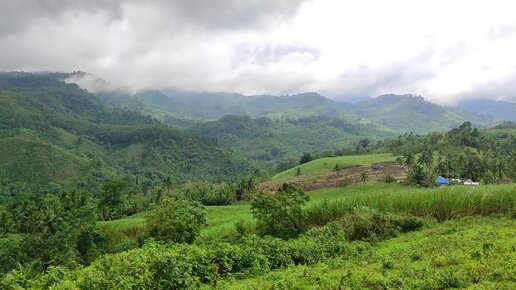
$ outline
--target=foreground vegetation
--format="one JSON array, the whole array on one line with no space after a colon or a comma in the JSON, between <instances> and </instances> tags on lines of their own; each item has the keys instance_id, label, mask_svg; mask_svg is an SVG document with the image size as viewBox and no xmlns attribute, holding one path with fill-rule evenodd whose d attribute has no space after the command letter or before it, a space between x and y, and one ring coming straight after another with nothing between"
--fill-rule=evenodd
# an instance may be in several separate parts
<instances>
[{"instance_id":1,"label":"foreground vegetation","mask_svg":"<svg viewBox=\"0 0 516 290\"><path fill-rule=\"evenodd\" d=\"M505 185L471 189L464 187L445 189L404 189L393 185L381 194L364 191L367 187L357 187L344 197L345 192L327 191L327 196L338 199L334 201L346 209L336 214L329 210L331 218L327 220L320 219L321 209L325 209L329 202L319 201L304 208L306 220L297 215L297 222L303 222L310 229L293 238L286 239L255 235L261 231L236 225L229 236L209 241L201 239L193 245L172 243L167 245L150 240L142 247L98 258L88 267L69 270L63 267L51 267L45 275L32 279L23 271L15 271L5 276L2 283L7 288L15 285L37 289L50 287L55 289L72 288L186 288L203 286L245 288L253 285L259 288L308 288L320 282L321 287L367 288L396 287L435 289L472 286L508 286L514 283L514 270L508 263L515 255L512 243L514 222L515 185ZM455 220L441 225L436 223L446 219ZM406 234L423 228L427 228L420 233ZM485 214L489 217L466 218ZM435 255L436 249L443 251L441 255ZM326 194L323 190L313 196ZM268 220L255 216L264 223ZM281 203L289 206L297 203ZM279 217L272 222L281 222ZM290 279L300 275L300 279ZM273 271L288 268L279 272ZM288 223L283 228L288 229Z\"/></svg>"},{"instance_id":2,"label":"foreground vegetation","mask_svg":"<svg viewBox=\"0 0 516 290\"><path fill-rule=\"evenodd\" d=\"M513 289L516 285L516 271L513 263L516 258L514 243L516 222L512 219L469 217L444 223L418 232L410 233L379 243L364 254L353 256L343 256L312 265L291 266L285 270L273 271L265 275L255 278L240 280L235 279L226 281L219 286L224 289L389 289L393 288L410 289L442 289L455 288L488 289Z\"/></svg>"}]
</instances>

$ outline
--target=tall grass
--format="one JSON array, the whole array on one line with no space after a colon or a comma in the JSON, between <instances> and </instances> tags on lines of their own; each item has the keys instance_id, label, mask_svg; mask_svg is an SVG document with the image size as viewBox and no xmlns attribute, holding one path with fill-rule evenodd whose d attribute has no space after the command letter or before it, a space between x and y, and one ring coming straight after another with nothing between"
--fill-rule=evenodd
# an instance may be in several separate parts
<instances>
[{"instance_id":1,"label":"tall grass","mask_svg":"<svg viewBox=\"0 0 516 290\"><path fill-rule=\"evenodd\" d=\"M395 192L376 191L366 191L362 194L349 196L333 201L324 201L310 206L307 210L309 223L315 225L322 225L342 217L359 207L369 207L380 211L407 214L422 217L430 217L441 221L465 216L478 215L485 216L515 214L516 194L516 184L498 185L474 187L464 187L460 186L428 189L400 188Z\"/></svg>"}]
</instances>

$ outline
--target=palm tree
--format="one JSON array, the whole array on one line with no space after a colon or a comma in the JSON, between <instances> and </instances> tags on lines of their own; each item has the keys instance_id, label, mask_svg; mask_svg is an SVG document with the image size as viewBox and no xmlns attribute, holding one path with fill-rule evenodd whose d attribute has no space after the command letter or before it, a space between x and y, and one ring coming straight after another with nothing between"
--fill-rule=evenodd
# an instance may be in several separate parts
<instances>
[{"instance_id":1,"label":"palm tree","mask_svg":"<svg viewBox=\"0 0 516 290\"><path fill-rule=\"evenodd\" d=\"M419 165L417 166L416 166L410 171L409 175L409 179L410 183L421 186L426 187L430 185L428 181L428 176L423 167Z\"/></svg>"},{"instance_id":2,"label":"palm tree","mask_svg":"<svg viewBox=\"0 0 516 290\"><path fill-rule=\"evenodd\" d=\"M468 158L464 165L463 172L463 176L474 181L478 181L481 174L481 167L478 161L473 158Z\"/></svg>"},{"instance_id":3,"label":"palm tree","mask_svg":"<svg viewBox=\"0 0 516 290\"><path fill-rule=\"evenodd\" d=\"M405 154L404 153L403 158L404 164L410 169L414 165L415 161L415 159L414 155L410 152L409 152Z\"/></svg>"},{"instance_id":4,"label":"palm tree","mask_svg":"<svg viewBox=\"0 0 516 290\"><path fill-rule=\"evenodd\" d=\"M433 161L433 154L431 150L426 150L422 152L417 161L418 164L422 166L426 166L429 172L430 170L431 172Z\"/></svg>"},{"instance_id":5,"label":"palm tree","mask_svg":"<svg viewBox=\"0 0 516 290\"><path fill-rule=\"evenodd\" d=\"M495 178L503 178L507 169L507 163L503 160L499 158L495 158L492 165L492 171L494 175Z\"/></svg>"},{"instance_id":6,"label":"palm tree","mask_svg":"<svg viewBox=\"0 0 516 290\"><path fill-rule=\"evenodd\" d=\"M172 191L173 186L173 182L171 177L169 175L163 182L163 187L165 188L167 193L170 193L171 189Z\"/></svg>"}]
</instances>

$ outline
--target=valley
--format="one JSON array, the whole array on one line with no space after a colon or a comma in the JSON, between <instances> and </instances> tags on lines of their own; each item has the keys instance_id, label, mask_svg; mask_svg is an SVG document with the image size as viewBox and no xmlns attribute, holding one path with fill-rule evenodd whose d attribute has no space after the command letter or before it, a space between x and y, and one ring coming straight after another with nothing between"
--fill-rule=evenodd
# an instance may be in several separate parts
<instances>
[{"instance_id":1,"label":"valley","mask_svg":"<svg viewBox=\"0 0 516 290\"><path fill-rule=\"evenodd\" d=\"M315 93L278 97L229 94L145 91L132 94L124 92L90 92L65 80L78 73L18 73L0 73L0 286L7 289L118 289L122 288L167 289L203 288L226 289L282 289L477 288L510 288L514 283L514 268L508 261L514 260L513 233L516 196L516 124L437 105L411 95L387 95L352 103L333 101ZM478 186L455 184L438 186L436 177L476 181Z\"/></svg>"}]
</instances>

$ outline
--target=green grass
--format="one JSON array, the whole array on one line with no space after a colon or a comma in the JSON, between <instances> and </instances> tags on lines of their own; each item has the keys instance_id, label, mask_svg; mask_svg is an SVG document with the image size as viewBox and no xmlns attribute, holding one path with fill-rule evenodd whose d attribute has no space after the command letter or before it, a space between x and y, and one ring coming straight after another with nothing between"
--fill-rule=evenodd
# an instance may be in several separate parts
<instances>
[{"instance_id":1,"label":"green grass","mask_svg":"<svg viewBox=\"0 0 516 290\"><path fill-rule=\"evenodd\" d=\"M146 218L141 214L133 216L129 217L110 221L101 221L97 222L97 224L103 232L105 236L107 241L106 248L108 252L116 252L123 249L124 245L136 245L139 236L145 233L145 224Z\"/></svg>"},{"instance_id":2,"label":"green grass","mask_svg":"<svg viewBox=\"0 0 516 290\"><path fill-rule=\"evenodd\" d=\"M294 177L297 168L300 168L303 175L308 174L317 174L331 172L337 163L342 168L347 168L357 166L364 166L382 162L393 161L397 158L390 153L378 153L380 154L358 155L351 156L331 157L317 159L307 163L288 169L273 176L271 180L284 179L282 178Z\"/></svg>"},{"instance_id":3,"label":"green grass","mask_svg":"<svg viewBox=\"0 0 516 290\"><path fill-rule=\"evenodd\" d=\"M456 186L444 188L433 188L429 189L408 187L397 184L365 184L340 188L330 188L309 192L310 200L307 205L310 215L311 224L323 224L341 217L348 213L358 206L369 206L380 210L412 214L418 216L428 216L439 219L444 219L477 214L510 214L516 203L516 184L472 187ZM236 223L240 221L247 222L253 222L249 204L237 204L225 206L207 206L207 226L201 230L201 240L212 240L226 236L232 232ZM134 239L125 233L130 232L132 227L137 228L142 226L145 221L143 215L137 215L136 218L132 217L99 223L106 234L116 244L124 241L124 237Z\"/></svg>"},{"instance_id":4,"label":"green grass","mask_svg":"<svg viewBox=\"0 0 516 290\"><path fill-rule=\"evenodd\" d=\"M220 206L207 206L207 226L201 232L201 238L210 240L222 237L233 232L234 226L238 221L248 222L252 222L253 220L250 210L250 204L234 204L236 205ZM316 204L325 200L332 201L343 199L343 198L362 194L378 188L380 186L371 184L369 185L354 186L343 189L329 189L316 191L308 193L310 197L310 201L308 202L308 206ZM402 187L396 184L385 184L380 187L383 190L393 191Z\"/></svg>"},{"instance_id":5,"label":"green grass","mask_svg":"<svg viewBox=\"0 0 516 290\"><path fill-rule=\"evenodd\" d=\"M259 277L242 280L227 280L219 285L220 289L419 289L438 289L457 288L480 289L514 289L516 285L516 269L513 264L516 259L514 247L516 221L503 218L468 217L443 223L421 231L404 234L392 239L381 242L376 246L373 254L368 257L343 257L308 266L292 266L286 269L274 271Z\"/></svg>"},{"instance_id":6,"label":"green grass","mask_svg":"<svg viewBox=\"0 0 516 290\"><path fill-rule=\"evenodd\" d=\"M454 186L439 188L422 189L398 186L384 186L376 188L376 186L358 186L354 189L342 188L318 190L314 195L325 195L329 197L335 197L340 193L342 197L334 198L334 202L319 203L309 208L309 223L320 225L337 219L347 214L355 208L364 206L387 212L411 214L415 216L435 218L440 221L464 216L477 215L515 215L514 207L516 203L516 183L508 185L495 185L474 187Z\"/></svg>"},{"instance_id":7,"label":"green grass","mask_svg":"<svg viewBox=\"0 0 516 290\"><path fill-rule=\"evenodd\" d=\"M237 205L219 206L211 206L207 207L207 225L201 232L201 239L210 240L225 236L233 232L234 226L238 221L248 222L252 221L252 217L249 204L235 204Z\"/></svg>"}]
</instances>

